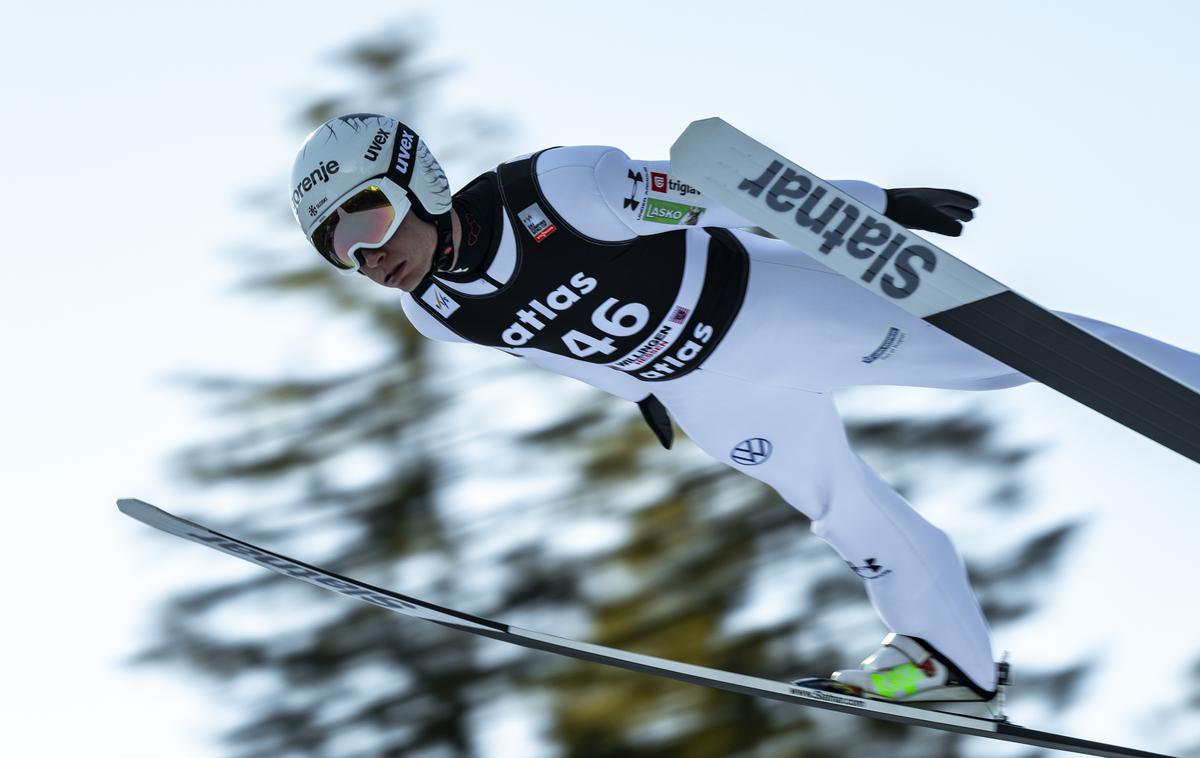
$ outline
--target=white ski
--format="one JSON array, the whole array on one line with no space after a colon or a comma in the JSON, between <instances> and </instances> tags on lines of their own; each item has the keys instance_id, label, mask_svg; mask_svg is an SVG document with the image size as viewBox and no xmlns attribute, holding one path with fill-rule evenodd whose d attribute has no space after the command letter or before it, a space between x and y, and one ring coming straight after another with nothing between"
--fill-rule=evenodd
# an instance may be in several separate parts
<instances>
[{"instance_id":1,"label":"white ski","mask_svg":"<svg viewBox=\"0 0 1200 758\"><path fill-rule=\"evenodd\" d=\"M1191 387L1060 318L846 194L716 117L691 123L670 150L672 172L754 223L871 291L1032 378L1059 391L1195 461L1200 462L1200 388Z\"/></svg>"},{"instance_id":2,"label":"white ski","mask_svg":"<svg viewBox=\"0 0 1200 758\"><path fill-rule=\"evenodd\" d=\"M117 506L125 514L155 528L314 585L403 614L494 639L588 661L743 694L842 712L863 717L891 721L1096 756L1170 758L1159 754L1028 729L1004 721L943 712L882 701L865 699L811 687L803 687L650 656L527 630L461 612L354 580L264 549L175 516L139 499L120 499Z\"/></svg>"}]
</instances>

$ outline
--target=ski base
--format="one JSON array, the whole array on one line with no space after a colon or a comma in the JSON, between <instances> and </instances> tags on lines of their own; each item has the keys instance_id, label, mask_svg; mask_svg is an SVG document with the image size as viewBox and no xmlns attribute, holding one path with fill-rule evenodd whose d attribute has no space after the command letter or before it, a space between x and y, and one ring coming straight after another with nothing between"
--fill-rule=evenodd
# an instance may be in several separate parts
<instances>
[{"instance_id":1,"label":"ski base","mask_svg":"<svg viewBox=\"0 0 1200 758\"><path fill-rule=\"evenodd\" d=\"M583 660L742 694L841 712L852 715L1090 755L1124 758L1166 758L1170 756L1024 728L1002 721L868 699L828 689L784 683L560 637L489 620L378 587L276 553L178 517L138 499L120 499L117 504L121 512L152 527L333 592L395 612L508 643Z\"/></svg>"}]
</instances>

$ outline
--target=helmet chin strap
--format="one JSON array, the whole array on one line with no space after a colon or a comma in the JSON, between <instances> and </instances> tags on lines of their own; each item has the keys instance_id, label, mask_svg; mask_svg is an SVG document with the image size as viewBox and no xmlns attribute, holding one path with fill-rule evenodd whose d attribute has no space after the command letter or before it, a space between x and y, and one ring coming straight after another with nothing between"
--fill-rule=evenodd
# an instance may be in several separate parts
<instances>
[{"instance_id":1,"label":"helmet chin strap","mask_svg":"<svg viewBox=\"0 0 1200 758\"><path fill-rule=\"evenodd\" d=\"M432 258L431 273L435 271L441 273L454 273L458 272L453 267L455 260L455 254L453 242L453 228L451 220L451 211L438 215L434 220L437 233L437 239Z\"/></svg>"}]
</instances>

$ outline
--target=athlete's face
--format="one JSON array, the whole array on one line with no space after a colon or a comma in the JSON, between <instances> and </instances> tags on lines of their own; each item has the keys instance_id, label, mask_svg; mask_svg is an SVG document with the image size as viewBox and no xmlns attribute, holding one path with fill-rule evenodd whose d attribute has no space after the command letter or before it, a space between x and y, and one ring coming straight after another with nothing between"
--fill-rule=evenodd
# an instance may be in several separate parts
<instances>
[{"instance_id":1,"label":"athlete's face","mask_svg":"<svg viewBox=\"0 0 1200 758\"><path fill-rule=\"evenodd\" d=\"M392 237L379 248L364 251L361 256L365 264L359 271L376 283L408 292L413 290L430 270L437 239L436 226L418 218L416 214L409 212Z\"/></svg>"}]
</instances>

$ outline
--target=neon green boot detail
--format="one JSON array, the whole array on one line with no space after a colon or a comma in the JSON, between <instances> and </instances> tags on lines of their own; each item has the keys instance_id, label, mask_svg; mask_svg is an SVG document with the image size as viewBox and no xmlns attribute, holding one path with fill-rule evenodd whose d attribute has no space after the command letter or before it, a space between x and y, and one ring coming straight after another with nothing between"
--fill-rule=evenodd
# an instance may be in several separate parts
<instances>
[{"instance_id":1,"label":"neon green boot detail","mask_svg":"<svg viewBox=\"0 0 1200 758\"><path fill-rule=\"evenodd\" d=\"M892 698L902 695L911 695L916 694L919 684L926 676L923 671L914 664L908 663L880 672L871 674L870 679L876 693L882 696Z\"/></svg>"}]
</instances>

